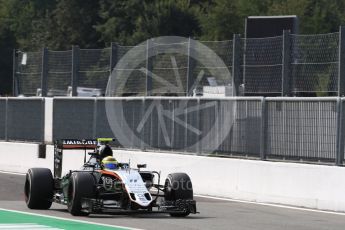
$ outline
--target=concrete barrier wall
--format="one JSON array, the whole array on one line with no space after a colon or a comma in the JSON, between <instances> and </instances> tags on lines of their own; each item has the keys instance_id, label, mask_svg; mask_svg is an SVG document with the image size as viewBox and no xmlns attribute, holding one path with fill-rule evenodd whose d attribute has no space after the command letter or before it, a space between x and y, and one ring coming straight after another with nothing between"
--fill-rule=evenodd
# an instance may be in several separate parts
<instances>
[{"instance_id":1,"label":"concrete barrier wall","mask_svg":"<svg viewBox=\"0 0 345 230\"><path fill-rule=\"evenodd\" d=\"M132 166L138 163L148 163L148 169L162 170L162 179L170 172L185 172L189 174L193 183L194 192L198 194L216 196L257 202L282 204L326 210L339 211L345 212L345 184L341 182L345 174L345 168L335 166L315 165L260 161L223 158L215 158L162 153L157 153L126 151L116 151L116 155L121 160L131 159Z\"/></svg>"},{"instance_id":2,"label":"concrete barrier wall","mask_svg":"<svg viewBox=\"0 0 345 230\"><path fill-rule=\"evenodd\" d=\"M119 161L126 162L130 159L132 168L138 163L147 163L149 170L161 170L163 183L167 174L173 172L185 172L189 174L193 182L194 192L198 194L216 196L258 202L283 204L311 208L345 212L345 185L342 181L345 174L345 167L314 165L291 163L271 162L248 160L196 156L165 153L156 153L133 151L116 150L114 155ZM53 167L53 146L47 146L47 159L37 159L38 146L34 144L6 143L0 141L0 170L16 172L26 172L29 167ZM68 150L64 152L64 166L63 171L80 168L83 162L84 155L83 151Z\"/></svg>"},{"instance_id":3,"label":"concrete barrier wall","mask_svg":"<svg viewBox=\"0 0 345 230\"><path fill-rule=\"evenodd\" d=\"M47 143L53 143L53 98L50 98L46 97L45 100L45 110L44 129L44 142Z\"/></svg>"},{"instance_id":4,"label":"concrete barrier wall","mask_svg":"<svg viewBox=\"0 0 345 230\"><path fill-rule=\"evenodd\" d=\"M53 151L46 151L46 159L38 158L38 153L39 151L38 144L21 143L7 142L0 142L0 170L5 171L11 172L26 173L29 168L36 167L44 167L48 168L53 169L53 160L54 158Z\"/></svg>"}]
</instances>

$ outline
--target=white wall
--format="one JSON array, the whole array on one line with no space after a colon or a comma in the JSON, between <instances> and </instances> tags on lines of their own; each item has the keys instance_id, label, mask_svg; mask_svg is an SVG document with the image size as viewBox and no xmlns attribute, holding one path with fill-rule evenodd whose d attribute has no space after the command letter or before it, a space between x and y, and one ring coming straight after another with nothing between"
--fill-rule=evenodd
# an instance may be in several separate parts
<instances>
[{"instance_id":1,"label":"white wall","mask_svg":"<svg viewBox=\"0 0 345 230\"><path fill-rule=\"evenodd\" d=\"M116 150L114 155L119 161L126 162L130 159L132 168L138 163L147 163L149 170L161 170L163 182L167 174L173 172L185 172L189 174L196 194L208 195L260 202L284 204L319 209L345 212L345 185L342 181L345 175L345 168L334 166L313 165L292 163L270 162L235 159L206 157L165 153L156 153L133 151ZM38 146L34 144L6 143L0 141L0 170L16 172L26 172L29 167L53 167L53 146L47 146L47 159L37 159ZM64 154L64 171L71 169L78 169L82 165L84 156L83 151L67 150Z\"/></svg>"},{"instance_id":2,"label":"white wall","mask_svg":"<svg viewBox=\"0 0 345 230\"><path fill-rule=\"evenodd\" d=\"M126 151L116 151L116 155L121 160L131 159L132 166L138 163L148 163L148 169L162 170L163 179L169 172L185 172L189 174L192 180L194 191L197 194L209 195L229 198L268 203L275 203L326 210L341 211L345 211L345 183L340 182L345 176L345 168L336 166L314 165L248 160L221 158L216 158L197 156L171 154L167 153L157 153Z\"/></svg>"},{"instance_id":3,"label":"white wall","mask_svg":"<svg viewBox=\"0 0 345 230\"><path fill-rule=\"evenodd\" d=\"M44 159L38 158L38 144L21 143L7 142L0 142L0 171L4 171L22 173L26 173L29 168L36 167L42 167L51 169L53 173L54 163L54 145L46 145L46 158ZM63 161L63 167L62 169L63 173L73 170L80 169L83 164L84 156L84 151L77 150L64 150Z\"/></svg>"},{"instance_id":4,"label":"white wall","mask_svg":"<svg viewBox=\"0 0 345 230\"><path fill-rule=\"evenodd\" d=\"M44 105L45 112L44 131L44 139L45 143L53 143L53 104L53 98L51 98L45 97L45 107Z\"/></svg>"},{"instance_id":5,"label":"white wall","mask_svg":"<svg viewBox=\"0 0 345 230\"><path fill-rule=\"evenodd\" d=\"M53 157L54 159L53 151L47 152L46 159L38 159L38 144L21 143L5 142L0 142L0 170L5 171L13 172L26 173L29 168L34 167L44 167L48 168L53 169Z\"/></svg>"}]
</instances>

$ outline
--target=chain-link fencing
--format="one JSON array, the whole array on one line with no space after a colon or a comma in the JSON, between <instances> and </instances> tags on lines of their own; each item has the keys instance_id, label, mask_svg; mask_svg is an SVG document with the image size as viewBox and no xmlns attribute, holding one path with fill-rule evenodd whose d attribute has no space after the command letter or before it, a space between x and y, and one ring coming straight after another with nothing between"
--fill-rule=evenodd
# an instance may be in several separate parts
<instances>
[{"instance_id":1,"label":"chain-link fencing","mask_svg":"<svg viewBox=\"0 0 345 230\"><path fill-rule=\"evenodd\" d=\"M291 35L291 53L290 60L291 64L292 90L291 88L293 94L299 96L307 95L314 96L324 96L337 95L338 91L338 76L339 54L339 33L331 33L333 34L311 35Z\"/></svg>"},{"instance_id":2,"label":"chain-link fencing","mask_svg":"<svg viewBox=\"0 0 345 230\"><path fill-rule=\"evenodd\" d=\"M116 63L118 63L126 55L127 60L131 60L129 64L135 63L131 68L125 63L122 65L116 65L112 72L112 74L119 77L116 77L117 83L113 90L115 96L144 96L148 95L147 90L147 75L146 71L148 63L147 52L147 44L140 44L137 46L116 46L116 54L113 55L116 56ZM132 53L128 51L135 48L136 52ZM120 77L121 76L127 76L125 77Z\"/></svg>"},{"instance_id":3,"label":"chain-link fencing","mask_svg":"<svg viewBox=\"0 0 345 230\"><path fill-rule=\"evenodd\" d=\"M193 47L192 51L195 52L194 57L190 59L191 76L191 80L194 86L191 87L189 95L202 95L213 96L222 94L227 96L236 94L233 89L234 80L233 77L228 77L222 73L227 70L232 74L233 58L233 40L227 41L200 41L200 43L192 43L191 46ZM211 62L214 53L221 59ZM205 52L198 53L197 51L202 49L202 48L198 46L205 46L209 48L202 50ZM219 74L213 74L217 72L218 70ZM215 79L215 82L212 80Z\"/></svg>"},{"instance_id":4,"label":"chain-link fencing","mask_svg":"<svg viewBox=\"0 0 345 230\"><path fill-rule=\"evenodd\" d=\"M111 47L103 49L80 49L75 46L70 51L52 51L45 49L40 52L29 52L17 51L14 64L15 94L29 96L37 95L48 96L102 96L105 92L110 74L116 76L116 88L113 96L181 96L204 95L210 96L217 95L229 96L233 95L262 96L326 96L345 95L345 74L340 67L345 65L345 53L341 51L345 46L344 26L339 32L329 34L307 35L294 35L285 30L282 36L266 38L242 38L237 43L233 40L225 41L197 41L187 38L177 42L163 42L158 39L150 39L137 46L123 46L113 43ZM233 76L225 77L213 72L226 68ZM209 62L213 52L217 55L223 63ZM117 66L123 57L128 62ZM208 47L207 51L203 50L204 46Z\"/></svg>"},{"instance_id":5,"label":"chain-link fencing","mask_svg":"<svg viewBox=\"0 0 345 230\"><path fill-rule=\"evenodd\" d=\"M48 60L47 73L48 73L47 80L47 96L68 96L68 87L71 86L72 76L72 51L71 50L67 51L47 51L48 56L43 58Z\"/></svg>"},{"instance_id":6,"label":"chain-link fencing","mask_svg":"<svg viewBox=\"0 0 345 230\"><path fill-rule=\"evenodd\" d=\"M243 77L244 81L245 93L249 95L281 95L282 89L282 59L283 51L282 53L283 41L282 36L277 37L269 38L252 38L244 40L244 48Z\"/></svg>"},{"instance_id":7,"label":"chain-link fencing","mask_svg":"<svg viewBox=\"0 0 345 230\"><path fill-rule=\"evenodd\" d=\"M78 86L81 87L92 88L96 88L104 90L106 87L111 70L110 64L111 52L111 48L104 49L80 49L79 67L78 76Z\"/></svg>"},{"instance_id":8,"label":"chain-link fencing","mask_svg":"<svg viewBox=\"0 0 345 230\"><path fill-rule=\"evenodd\" d=\"M37 89L41 88L42 68L42 58L43 56L41 52L25 52L17 51L17 56L16 56L14 65L15 65L14 71L15 81L15 87L17 92L15 92L16 96L20 94L27 96L35 96L37 92Z\"/></svg>"}]
</instances>

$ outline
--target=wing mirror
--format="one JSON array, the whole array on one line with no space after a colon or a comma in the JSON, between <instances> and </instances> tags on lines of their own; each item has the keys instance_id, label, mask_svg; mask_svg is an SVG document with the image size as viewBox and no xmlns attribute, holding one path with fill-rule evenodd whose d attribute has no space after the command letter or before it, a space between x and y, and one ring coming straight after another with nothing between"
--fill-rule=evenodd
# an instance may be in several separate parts
<instances>
[{"instance_id":1,"label":"wing mirror","mask_svg":"<svg viewBox=\"0 0 345 230\"><path fill-rule=\"evenodd\" d=\"M137 168L139 169L148 167L147 166L147 164L137 164Z\"/></svg>"}]
</instances>

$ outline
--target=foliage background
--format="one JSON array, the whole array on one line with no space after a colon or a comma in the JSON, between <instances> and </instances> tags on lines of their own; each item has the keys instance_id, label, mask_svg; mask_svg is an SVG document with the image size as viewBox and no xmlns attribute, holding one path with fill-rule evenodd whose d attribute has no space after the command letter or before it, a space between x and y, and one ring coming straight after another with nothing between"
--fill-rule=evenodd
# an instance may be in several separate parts
<instances>
[{"instance_id":1,"label":"foliage background","mask_svg":"<svg viewBox=\"0 0 345 230\"><path fill-rule=\"evenodd\" d=\"M12 86L12 53L14 48L29 51L38 50L44 47L54 50L70 49L71 45L78 45L82 48L102 48L110 45L111 41L124 45L134 45L151 37L172 35L190 37L203 40L231 40L234 33L243 33L245 17L252 15L297 15L300 19L300 33L308 34L336 32L345 20L345 1L341 0L0 0L0 95L11 94Z\"/></svg>"}]
</instances>

